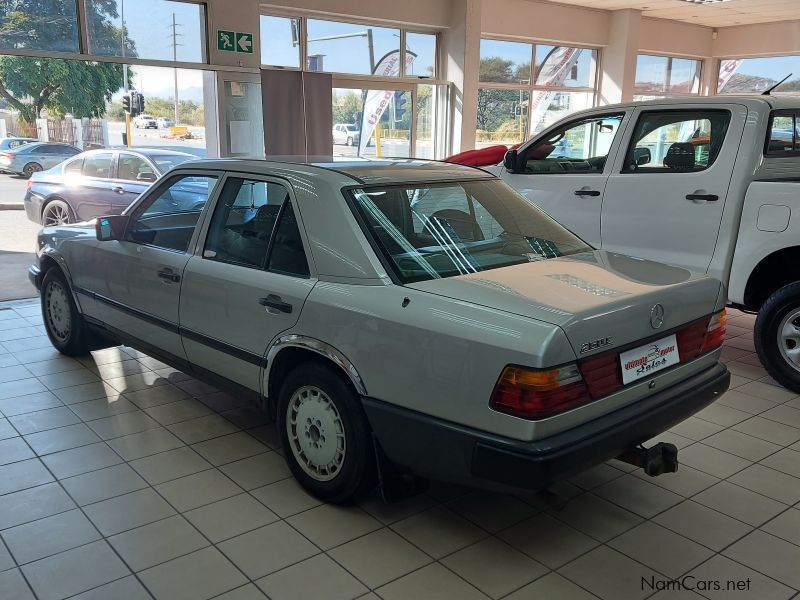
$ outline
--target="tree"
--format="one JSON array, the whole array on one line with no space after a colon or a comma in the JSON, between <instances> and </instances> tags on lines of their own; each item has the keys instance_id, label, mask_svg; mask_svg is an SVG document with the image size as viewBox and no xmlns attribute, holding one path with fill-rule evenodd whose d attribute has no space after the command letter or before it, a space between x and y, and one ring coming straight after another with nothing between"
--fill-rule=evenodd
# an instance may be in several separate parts
<instances>
[{"instance_id":1,"label":"tree","mask_svg":"<svg viewBox=\"0 0 800 600\"><path fill-rule=\"evenodd\" d=\"M19 111L23 119L29 122L37 118L43 109L56 116L70 113L76 117L90 117L102 115L113 93L120 89L123 82L123 66L117 64L88 62L73 60L12 56L1 56L0 61L0 95L10 106ZM16 48L49 49L72 51L77 50L77 29L73 3L56 0L4 0L0 5L0 46ZM121 28L114 25L113 21L119 17L115 0L97 0L87 4L90 40L93 51L99 54L119 54L120 41L125 37ZM126 55L135 56L135 46L126 44Z\"/></svg>"},{"instance_id":2,"label":"tree","mask_svg":"<svg viewBox=\"0 0 800 600\"><path fill-rule=\"evenodd\" d=\"M350 124L355 122L358 113L362 111L362 101L361 96L355 93L346 92L335 95L333 103L333 111L332 115L334 124L339 123Z\"/></svg>"}]
</instances>

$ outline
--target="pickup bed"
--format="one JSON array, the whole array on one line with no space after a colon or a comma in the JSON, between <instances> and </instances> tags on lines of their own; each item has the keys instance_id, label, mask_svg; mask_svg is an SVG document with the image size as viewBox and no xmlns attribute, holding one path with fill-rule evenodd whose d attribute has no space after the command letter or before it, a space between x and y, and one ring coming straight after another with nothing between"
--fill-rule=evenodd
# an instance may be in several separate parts
<instances>
[{"instance_id":1,"label":"pickup bed","mask_svg":"<svg viewBox=\"0 0 800 600\"><path fill-rule=\"evenodd\" d=\"M721 96L657 100L643 103L604 106L570 115L506 154L503 163L486 167L595 247L676 265L717 277L727 285L730 305L758 314L755 330L755 348L768 373L785 386L800 393L800 98L763 96ZM475 164L476 155L492 156L488 148L471 156L451 157L448 161Z\"/></svg>"}]
</instances>

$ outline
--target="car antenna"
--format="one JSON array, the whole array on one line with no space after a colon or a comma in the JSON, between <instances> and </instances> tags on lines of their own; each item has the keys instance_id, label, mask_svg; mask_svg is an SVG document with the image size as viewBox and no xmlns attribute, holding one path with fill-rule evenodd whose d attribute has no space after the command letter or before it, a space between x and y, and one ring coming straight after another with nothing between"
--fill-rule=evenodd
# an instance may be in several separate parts
<instances>
[{"instance_id":1,"label":"car antenna","mask_svg":"<svg viewBox=\"0 0 800 600\"><path fill-rule=\"evenodd\" d=\"M785 77L781 80L763 92L762 93L761 95L768 96L770 95L773 90L790 78L793 74L792 72Z\"/></svg>"}]
</instances>

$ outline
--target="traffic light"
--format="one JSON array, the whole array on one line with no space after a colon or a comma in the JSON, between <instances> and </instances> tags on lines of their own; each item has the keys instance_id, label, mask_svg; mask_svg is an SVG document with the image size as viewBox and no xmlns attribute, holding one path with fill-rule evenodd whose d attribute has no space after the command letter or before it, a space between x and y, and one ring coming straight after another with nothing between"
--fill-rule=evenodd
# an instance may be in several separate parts
<instances>
[{"instance_id":1,"label":"traffic light","mask_svg":"<svg viewBox=\"0 0 800 600\"><path fill-rule=\"evenodd\" d=\"M406 110L406 92L402 91L395 91L394 96L394 118L395 122L399 122L403 120Z\"/></svg>"},{"instance_id":2,"label":"traffic light","mask_svg":"<svg viewBox=\"0 0 800 600\"><path fill-rule=\"evenodd\" d=\"M137 98L137 105L138 113L136 114L143 114L145 111L145 99L142 93L136 92Z\"/></svg>"},{"instance_id":3,"label":"traffic light","mask_svg":"<svg viewBox=\"0 0 800 600\"><path fill-rule=\"evenodd\" d=\"M124 112L129 113L131 113L131 93L127 93L123 95L122 100L122 104Z\"/></svg>"}]
</instances>

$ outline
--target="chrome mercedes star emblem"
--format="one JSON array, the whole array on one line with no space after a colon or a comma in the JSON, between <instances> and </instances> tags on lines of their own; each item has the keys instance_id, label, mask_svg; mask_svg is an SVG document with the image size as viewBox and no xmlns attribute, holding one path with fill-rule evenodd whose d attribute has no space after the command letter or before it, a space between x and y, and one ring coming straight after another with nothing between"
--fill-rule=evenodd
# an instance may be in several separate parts
<instances>
[{"instance_id":1,"label":"chrome mercedes star emblem","mask_svg":"<svg viewBox=\"0 0 800 600\"><path fill-rule=\"evenodd\" d=\"M651 308L650 315L650 322L651 326L655 329L659 329L663 325L664 319L664 315L665 311L663 305L657 303Z\"/></svg>"}]
</instances>

